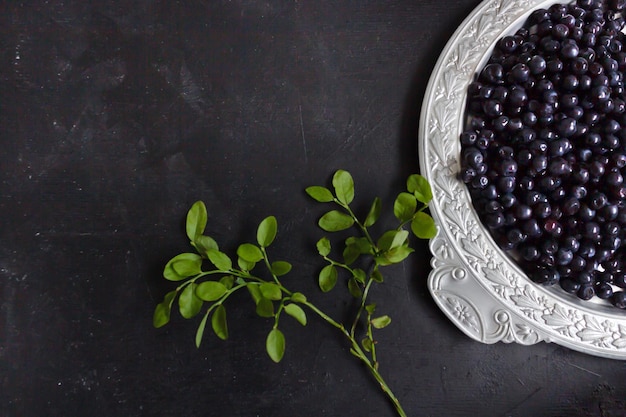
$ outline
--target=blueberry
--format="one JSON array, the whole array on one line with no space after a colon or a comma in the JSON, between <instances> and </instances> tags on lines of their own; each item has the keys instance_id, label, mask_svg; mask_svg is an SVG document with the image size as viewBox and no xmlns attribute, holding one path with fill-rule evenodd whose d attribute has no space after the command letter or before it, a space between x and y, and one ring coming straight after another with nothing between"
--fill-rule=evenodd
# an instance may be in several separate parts
<instances>
[{"instance_id":1,"label":"blueberry","mask_svg":"<svg viewBox=\"0 0 626 417\"><path fill-rule=\"evenodd\" d=\"M614 293L611 299L612 304L616 307L622 309L626 309L626 293L622 291L617 291L619 292L614 292Z\"/></svg>"},{"instance_id":2,"label":"blueberry","mask_svg":"<svg viewBox=\"0 0 626 417\"><path fill-rule=\"evenodd\" d=\"M559 283L562 289L569 293L576 294L580 288L581 285L575 281L570 279L563 279L559 281Z\"/></svg>"},{"instance_id":3,"label":"blueberry","mask_svg":"<svg viewBox=\"0 0 626 417\"><path fill-rule=\"evenodd\" d=\"M527 65L522 63L518 63L511 69L510 74L514 82L524 82L528 80L530 76L530 70Z\"/></svg>"},{"instance_id":4,"label":"blueberry","mask_svg":"<svg viewBox=\"0 0 626 417\"><path fill-rule=\"evenodd\" d=\"M577 292L577 295L580 299L585 300L590 300L595 294L594 287L590 284L581 285L581 286Z\"/></svg>"},{"instance_id":5,"label":"blueberry","mask_svg":"<svg viewBox=\"0 0 626 417\"><path fill-rule=\"evenodd\" d=\"M481 73L481 76L485 81L497 84L501 83L503 81L504 73L502 66L499 64L487 64Z\"/></svg>"},{"instance_id":6,"label":"blueberry","mask_svg":"<svg viewBox=\"0 0 626 417\"><path fill-rule=\"evenodd\" d=\"M531 275L531 279L535 282L540 284L549 285L553 285L559 282L560 276L559 272L553 268L539 268Z\"/></svg>"}]
</instances>

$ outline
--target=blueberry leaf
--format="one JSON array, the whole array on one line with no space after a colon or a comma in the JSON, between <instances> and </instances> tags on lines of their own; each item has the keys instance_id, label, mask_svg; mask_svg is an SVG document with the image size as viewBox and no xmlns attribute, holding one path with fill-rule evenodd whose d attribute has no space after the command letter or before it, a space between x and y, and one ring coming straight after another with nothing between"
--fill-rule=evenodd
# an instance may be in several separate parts
<instances>
[{"instance_id":1,"label":"blueberry leaf","mask_svg":"<svg viewBox=\"0 0 626 417\"><path fill-rule=\"evenodd\" d=\"M229 290L233 287L235 279L233 276L229 275L228 276L224 276L218 281L221 283Z\"/></svg>"},{"instance_id":2,"label":"blueberry leaf","mask_svg":"<svg viewBox=\"0 0 626 417\"><path fill-rule=\"evenodd\" d=\"M170 281L180 281L190 276L195 275L201 272L202 259L198 254L192 253L182 253L171 259L166 265L164 269L163 276Z\"/></svg>"},{"instance_id":3,"label":"blueberry leaf","mask_svg":"<svg viewBox=\"0 0 626 417\"><path fill-rule=\"evenodd\" d=\"M276 284L269 282L265 282L260 284L259 288L263 297L267 298L267 299L276 301L282 299L282 292L280 287Z\"/></svg>"},{"instance_id":4,"label":"blueberry leaf","mask_svg":"<svg viewBox=\"0 0 626 417\"><path fill-rule=\"evenodd\" d=\"M357 281L353 275L348 281L348 289L351 295L356 298L361 298L362 294L362 291Z\"/></svg>"},{"instance_id":5,"label":"blueberry leaf","mask_svg":"<svg viewBox=\"0 0 626 417\"><path fill-rule=\"evenodd\" d=\"M277 233L277 219L273 216L269 216L264 219L259 225L257 231L257 240L258 244L262 247L267 247L271 245L275 238Z\"/></svg>"},{"instance_id":6,"label":"blueberry leaf","mask_svg":"<svg viewBox=\"0 0 626 417\"><path fill-rule=\"evenodd\" d=\"M391 319L388 315L385 315L371 319L371 323L373 327L377 329L381 329L387 326L391 323Z\"/></svg>"},{"instance_id":7,"label":"blueberry leaf","mask_svg":"<svg viewBox=\"0 0 626 417\"><path fill-rule=\"evenodd\" d=\"M213 281L206 281L197 285L195 289L195 295L202 300L210 302L215 301L221 298L228 290L227 286L221 282Z\"/></svg>"},{"instance_id":8,"label":"blueberry leaf","mask_svg":"<svg viewBox=\"0 0 626 417\"><path fill-rule=\"evenodd\" d=\"M203 301L197 296L195 292L197 284L193 283L188 284L181 293L178 300L179 304L179 310L182 317L189 319L197 315L200 311L202 307Z\"/></svg>"},{"instance_id":9,"label":"blueberry leaf","mask_svg":"<svg viewBox=\"0 0 626 417\"><path fill-rule=\"evenodd\" d=\"M156 306L153 316L153 325L156 329L162 327L168 323L170 319L171 311L172 304L177 292L174 290L169 292L165 295L164 300Z\"/></svg>"},{"instance_id":10,"label":"blueberry leaf","mask_svg":"<svg viewBox=\"0 0 626 417\"><path fill-rule=\"evenodd\" d=\"M354 182L352 177L350 173L346 171L342 170L337 170L333 176L332 183L338 200L345 204L350 204L354 198Z\"/></svg>"},{"instance_id":11,"label":"blueberry leaf","mask_svg":"<svg viewBox=\"0 0 626 417\"><path fill-rule=\"evenodd\" d=\"M192 244L200 254L206 256L208 249L219 249L217 242L212 238L208 236L204 235L199 235L193 240Z\"/></svg>"},{"instance_id":12,"label":"blueberry leaf","mask_svg":"<svg viewBox=\"0 0 626 417\"><path fill-rule=\"evenodd\" d=\"M316 244L317 249L319 254L324 257L329 255L331 248L331 244L328 238L324 237L323 236Z\"/></svg>"},{"instance_id":13,"label":"blueberry leaf","mask_svg":"<svg viewBox=\"0 0 626 417\"><path fill-rule=\"evenodd\" d=\"M382 275L378 269L374 269L371 274L371 277L375 282L382 283L384 279Z\"/></svg>"},{"instance_id":14,"label":"blueberry leaf","mask_svg":"<svg viewBox=\"0 0 626 417\"><path fill-rule=\"evenodd\" d=\"M311 197L317 201L322 203L331 202L335 199L334 198L330 190L325 187L319 186L310 186L305 189L305 192Z\"/></svg>"},{"instance_id":15,"label":"blueberry leaf","mask_svg":"<svg viewBox=\"0 0 626 417\"><path fill-rule=\"evenodd\" d=\"M228 256L224 253L218 250L214 249L209 249L207 252L208 259L218 270L225 271L230 271L232 268L232 262Z\"/></svg>"},{"instance_id":16,"label":"blueberry leaf","mask_svg":"<svg viewBox=\"0 0 626 417\"><path fill-rule=\"evenodd\" d=\"M343 255L342 253L344 260L345 264L348 265L352 264L360 255L360 251L359 251L358 247L357 247L353 245L348 245L344 248Z\"/></svg>"},{"instance_id":17,"label":"blueberry leaf","mask_svg":"<svg viewBox=\"0 0 626 417\"><path fill-rule=\"evenodd\" d=\"M290 304L285 305L284 310L286 313L298 321L301 325L305 326L307 323L307 319L306 314L303 309L299 306L295 304L292 303Z\"/></svg>"},{"instance_id":18,"label":"blueberry leaf","mask_svg":"<svg viewBox=\"0 0 626 417\"><path fill-rule=\"evenodd\" d=\"M196 201L192 206L188 212L186 219L186 232L191 242L195 241L198 236L202 235L205 229L207 222L207 210L205 204L201 201Z\"/></svg>"},{"instance_id":19,"label":"blueberry leaf","mask_svg":"<svg viewBox=\"0 0 626 417\"><path fill-rule=\"evenodd\" d=\"M396 235L397 231L397 230L393 229L395 230L390 230L386 232L378 239L377 243L377 247L382 251L384 251L389 250Z\"/></svg>"},{"instance_id":20,"label":"blueberry leaf","mask_svg":"<svg viewBox=\"0 0 626 417\"><path fill-rule=\"evenodd\" d=\"M225 341L228 337L228 330L226 316L226 311L224 305L220 304L215 310L211 318L211 322L214 333L221 339Z\"/></svg>"},{"instance_id":21,"label":"blueberry leaf","mask_svg":"<svg viewBox=\"0 0 626 417\"><path fill-rule=\"evenodd\" d=\"M271 263L271 271L274 275L278 277L283 276L290 272L292 268L292 266L289 262L283 261L276 261Z\"/></svg>"},{"instance_id":22,"label":"blueberry leaf","mask_svg":"<svg viewBox=\"0 0 626 417\"><path fill-rule=\"evenodd\" d=\"M406 193L400 193L397 197L394 203L394 214L397 219L402 222L408 221L414 216L417 206L417 201L416 197L412 194Z\"/></svg>"},{"instance_id":23,"label":"blueberry leaf","mask_svg":"<svg viewBox=\"0 0 626 417\"><path fill-rule=\"evenodd\" d=\"M256 262L251 262L241 257L238 257L237 262L237 264L242 271L252 271L256 265Z\"/></svg>"},{"instance_id":24,"label":"blueberry leaf","mask_svg":"<svg viewBox=\"0 0 626 417\"><path fill-rule=\"evenodd\" d=\"M391 249L384 254L385 259L391 263L397 263L401 262L411 254L415 250L407 246L400 246Z\"/></svg>"},{"instance_id":25,"label":"blueberry leaf","mask_svg":"<svg viewBox=\"0 0 626 417\"><path fill-rule=\"evenodd\" d=\"M269 299L261 296L257 302L256 309L256 313L261 317L268 318L274 316L274 306L273 302Z\"/></svg>"},{"instance_id":26,"label":"blueberry leaf","mask_svg":"<svg viewBox=\"0 0 626 417\"><path fill-rule=\"evenodd\" d=\"M237 255L244 260L249 262L254 263L258 262L264 258L261 250L256 246L252 244L248 243L244 243L239 246L237 250Z\"/></svg>"},{"instance_id":27,"label":"blueberry leaf","mask_svg":"<svg viewBox=\"0 0 626 417\"><path fill-rule=\"evenodd\" d=\"M273 361L277 363L281 361L283 357L285 350L285 338L282 332L279 329L275 328L270 331L267 337L266 342L266 350L268 354Z\"/></svg>"},{"instance_id":28,"label":"blueberry leaf","mask_svg":"<svg viewBox=\"0 0 626 417\"><path fill-rule=\"evenodd\" d=\"M319 280L319 285L320 289L324 292L328 292L332 290L336 285L337 279L338 274L335 266L329 264L324 267L320 272L318 282Z\"/></svg>"},{"instance_id":29,"label":"blueberry leaf","mask_svg":"<svg viewBox=\"0 0 626 417\"><path fill-rule=\"evenodd\" d=\"M323 215L319 220L318 225L324 230L330 232L334 232L344 230L350 228L354 223L354 219L348 215L344 213L337 210L332 210Z\"/></svg>"},{"instance_id":30,"label":"blueberry leaf","mask_svg":"<svg viewBox=\"0 0 626 417\"><path fill-rule=\"evenodd\" d=\"M363 348L366 352L371 352L372 348L372 341L368 338L363 338L361 342L361 344Z\"/></svg>"},{"instance_id":31,"label":"blueberry leaf","mask_svg":"<svg viewBox=\"0 0 626 417\"><path fill-rule=\"evenodd\" d=\"M359 268L356 268L352 270L353 277L357 280L356 281L362 284L364 284L366 279L366 272L363 270Z\"/></svg>"},{"instance_id":32,"label":"blueberry leaf","mask_svg":"<svg viewBox=\"0 0 626 417\"><path fill-rule=\"evenodd\" d=\"M396 248L403 246L406 242L409 235L409 232L405 230L401 230L396 232L390 245L390 249L392 250Z\"/></svg>"},{"instance_id":33,"label":"blueberry leaf","mask_svg":"<svg viewBox=\"0 0 626 417\"><path fill-rule=\"evenodd\" d=\"M290 297L293 302L305 303L307 300L306 296L303 294L299 292L295 292Z\"/></svg>"},{"instance_id":34,"label":"blueberry leaf","mask_svg":"<svg viewBox=\"0 0 626 417\"><path fill-rule=\"evenodd\" d=\"M372 254L373 250L372 246L368 239L364 237L348 237L345 242L346 246L354 246L360 254Z\"/></svg>"},{"instance_id":35,"label":"blueberry leaf","mask_svg":"<svg viewBox=\"0 0 626 417\"><path fill-rule=\"evenodd\" d=\"M426 178L418 174L414 174L409 176L407 180L407 189L409 192L414 194L417 200L424 204L428 204L433 198L431 186L430 185Z\"/></svg>"},{"instance_id":36,"label":"blueberry leaf","mask_svg":"<svg viewBox=\"0 0 626 417\"><path fill-rule=\"evenodd\" d=\"M381 213L382 203L380 199L376 197L368 213L364 222L364 226L367 227L374 225L379 218Z\"/></svg>"},{"instance_id":37,"label":"blueberry leaf","mask_svg":"<svg viewBox=\"0 0 626 417\"><path fill-rule=\"evenodd\" d=\"M248 283L246 286L256 306L258 304L263 297L261 292L259 288L259 284L255 283Z\"/></svg>"},{"instance_id":38,"label":"blueberry leaf","mask_svg":"<svg viewBox=\"0 0 626 417\"><path fill-rule=\"evenodd\" d=\"M429 214L422 212L417 212L411 223L411 229L414 234L419 238L424 239L431 239L435 237L437 233L437 229L435 223L433 219Z\"/></svg>"},{"instance_id":39,"label":"blueberry leaf","mask_svg":"<svg viewBox=\"0 0 626 417\"><path fill-rule=\"evenodd\" d=\"M199 348L201 344L204 333L206 326L207 320L209 316L209 311L207 311L207 312L203 317L196 331L195 340L196 347Z\"/></svg>"}]
</instances>

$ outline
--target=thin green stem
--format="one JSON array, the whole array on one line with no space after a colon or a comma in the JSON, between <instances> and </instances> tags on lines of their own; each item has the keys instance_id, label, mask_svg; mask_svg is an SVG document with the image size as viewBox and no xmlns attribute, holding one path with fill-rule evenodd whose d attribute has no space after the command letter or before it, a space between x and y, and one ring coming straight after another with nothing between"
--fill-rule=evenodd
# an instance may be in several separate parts
<instances>
[{"instance_id":1,"label":"thin green stem","mask_svg":"<svg viewBox=\"0 0 626 417\"><path fill-rule=\"evenodd\" d=\"M277 276L276 276L272 270L271 265L269 261L265 247L261 246L261 250L263 255L263 259L266 266L271 275L272 275L273 279L276 283L277 284L282 287L282 285L280 281Z\"/></svg>"},{"instance_id":2,"label":"thin green stem","mask_svg":"<svg viewBox=\"0 0 626 417\"><path fill-rule=\"evenodd\" d=\"M372 246L376 251L376 246L374 241L369 233L369 232L366 226L360 222L360 221L352 210L347 203L346 205L338 200L335 200L340 206L344 208L353 219L355 223L359 228Z\"/></svg>"},{"instance_id":3,"label":"thin green stem","mask_svg":"<svg viewBox=\"0 0 626 417\"><path fill-rule=\"evenodd\" d=\"M371 345L370 352L372 361L374 364L375 368L379 369L378 368L378 364L376 350L376 343L373 336L373 331L371 322L371 318L372 314L368 311L367 318L367 335L371 343Z\"/></svg>"},{"instance_id":4,"label":"thin green stem","mask_svg":"<svg viewBox=\"0 0 626 417\"><path fill-rule=\"evenodd\" d=\"M399 401L378 370L378 366L370 360L357 341L351 333L347 331L343 325L335 320L311 303L307 301L302 303L317 314L328 323L340 330L343 335L348 339L351 345L351 353L361 361L367 368L376 380L381 388L393 405L399 417L407 417L407 416Z\"/></svg>"},{"instance_id":5,"label":"thin green stem","mask_svg":"<svg viewBox=\"0 0 626 417\"><path fill-rule=\"evenodd\" d=\"M369 291L374 280L370 277L367 282L364 288L361 298L361 302L358 310L350 330L350 335L354 338L355 336L356 328L363 312L366 304Z\"/></svg>"}]
</instances>

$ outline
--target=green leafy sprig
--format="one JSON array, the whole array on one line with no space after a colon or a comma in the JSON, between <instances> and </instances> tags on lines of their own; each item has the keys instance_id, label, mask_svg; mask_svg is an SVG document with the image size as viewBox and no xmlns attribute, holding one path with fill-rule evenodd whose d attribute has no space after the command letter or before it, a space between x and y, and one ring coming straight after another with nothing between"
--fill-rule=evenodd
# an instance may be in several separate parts
<instances>
[{"instance_id":1,"label":"green leafy sprig","mask_svg":"<svg viewBox=\"0 0 626 417\"><path fill-rule=\"evenodd\" d=\"M348 171L337 170L332 177L332 189L322 186L307 187L305 192L317 202L333 204L335 207L321 216L318 222L319 227L326 232L337 232L355 228L359 234L345 238L342 245L341 260L333 259L331 242L326 236L319 239L316 245L317 251L327 264L319 272L318 285L325 294L335 288L341 271L345 271L348 292L359 301L352 322L345 324L332 318L313 303L302 293L287 288L282 280L292 269L292 264L283 260L271 261L267 250L276 238L278 228L276 218L272 216L263 219L257 228L256 243L243 243L239 245L233 258L221 251L216 241L205 234L208 218L205 204L200 201L193 204L186 217L186 233L195 252L186 252L173 257L165 266L163 275L168 280L181 283L167 294L154 310L153 323L158 329L169 322L174 302L178 298L178 310L183 318L190 319L204 311L196 332L195 344L200 347L209 318L214 335L221 339L229 338L225 303L230 296L240 290L246 290L254 303L256 312L260 317L273 319L273 324L266 338L266 352L273 361L280 362L285 354L286 340L279 326L283 312L304 326L308 323L306 308L340 331L349 342L350 352L366 366L393 404L399 416L406 416L399 401L380 374L374 331L388 326L392 322L389 315L376 315L376 304L369 302L369 295L373 286L385 281L381 271L384 267L402 262L415 250L410 247L409 230L418 238L429 239L436 235L436 225L426 210L432 198L431 186L424 177L415 174L408 177L406 191L400 193L394 201L393 212L399 223L397 227L384 232L376 240L372 237L370 229L381 217L382 201L376 197L362 222L350 207L355 195L353 178ZM359 259L370 259L367 271L356 265ZM264 264L264 273L256 272L259 264Z\"/></svg>"}]
</instances>

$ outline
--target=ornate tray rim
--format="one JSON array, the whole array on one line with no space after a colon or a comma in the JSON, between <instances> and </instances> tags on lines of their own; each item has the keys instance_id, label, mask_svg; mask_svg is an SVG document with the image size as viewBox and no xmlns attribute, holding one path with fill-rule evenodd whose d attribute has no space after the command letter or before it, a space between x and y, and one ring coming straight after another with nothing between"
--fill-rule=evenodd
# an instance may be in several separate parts
<instances>
[{"instance_id":1,"label":"ornate tray rim","mask_svg":"<svg viewBox=\"0 0 626 417\"><path fill-rule=\"evenodd\" d=\"M426 90L421 111L419 131L419 156L421 172L429 181L433 189L434 198L430 208L439 230L437 236L429 242L432 255L432 270L428 279L428 288L436 303L454 324L468 336L483 343L512 342L529 345L543 341L551 342L585 353L602 357L626 360L626 312L598 303L582 302L558 289L540 286L531 282L511 259L499 249L479 220L471 204L468 190L458 178L460 147L458 139L462 127L467 87L477 70L487 58L496 40L521 25L532 11L559 2L554 0L485 0L475 8L455 32L442 52L433 71Z\"/></svg>"}]
</instances>

